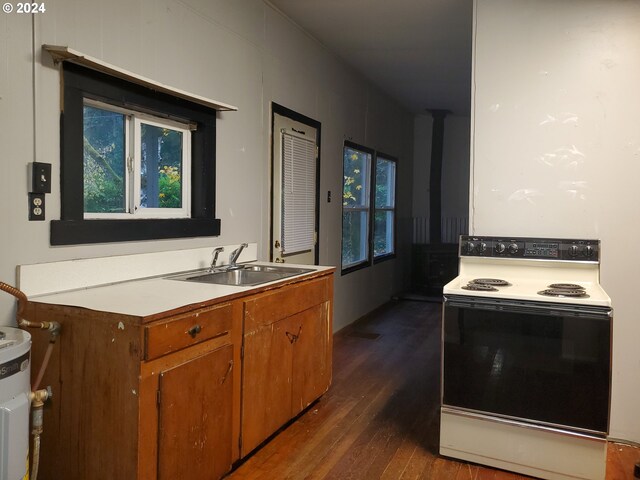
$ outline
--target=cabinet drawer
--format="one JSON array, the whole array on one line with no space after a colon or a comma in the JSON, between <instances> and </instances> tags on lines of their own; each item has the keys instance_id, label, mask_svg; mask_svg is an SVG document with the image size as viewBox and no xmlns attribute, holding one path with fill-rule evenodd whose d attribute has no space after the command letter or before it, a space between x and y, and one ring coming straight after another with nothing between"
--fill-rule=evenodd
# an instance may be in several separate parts
<instances>
[{"instance_id":1,"label":"cabinet drawer","mask_svg":"<svg viewBox=\"0 0 640 480\"><path fill-rule=\"evenodd\" d=\"M166 321L145 327L145 360L149 360L227 333L232 329L232 308L230 303L198 311L172 318Z\"/></svg>"},{"instance_id":2,"label":"cabinet drawer","mask_svg":"<svg viewBox=\"0 0 640 480\"><path fill-rule=\"evenodd\" d=\"M282 288L276 291L257 296L245 302L245 333L253 330L262 325L267 325L305 310L328 300L329 294L329 278L322 278Z\"/></svg>"}]
</instances>

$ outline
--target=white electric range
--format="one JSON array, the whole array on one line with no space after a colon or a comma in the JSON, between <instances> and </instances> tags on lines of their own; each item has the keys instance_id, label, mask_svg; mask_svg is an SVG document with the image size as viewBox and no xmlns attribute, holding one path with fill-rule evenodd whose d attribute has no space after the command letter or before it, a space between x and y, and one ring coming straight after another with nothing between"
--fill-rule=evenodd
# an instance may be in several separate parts
<instances>
[{"instance_id":1,"label":"white electric range","mask_svg":"<svg viewBox=\"0 0 640 480\"><path fill-rule=\"evenodd\" d=\"M604 479L606 462L606 436L609 428L612 311L611 300L599 283L600 242L596 240L461 236L459 275L443 288L442 398L440 454L549 479Z\"/></svg>"}]
</instances>

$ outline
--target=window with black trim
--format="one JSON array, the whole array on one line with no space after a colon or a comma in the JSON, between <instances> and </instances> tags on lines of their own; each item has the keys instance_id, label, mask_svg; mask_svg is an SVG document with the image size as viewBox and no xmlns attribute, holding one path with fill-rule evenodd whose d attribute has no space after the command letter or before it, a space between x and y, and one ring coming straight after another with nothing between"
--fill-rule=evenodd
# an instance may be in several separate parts
<instances>
[{"instance_id":1,"label":"window with black trim","mask_svg":"<svg viewBox=\"0 0 640 480\"><path fill-rule=\"evenodd\" d=\"M342 268L343 272L357 269L370 263L370 251L369 247L370 241L371 167L374 154L373 150L350 142L345 142L343 153L343 190L342 241Z\"/></svg>"},{"instance_id":2,"label":"window with black trim","mask_svg":"<svg viewBox=\"0 0 640 480\"><path fill-rule=\"evenodd\" d=\"M64 62L63 67L63 110L61 116L61 219L51 221L51 245L58 245L127 241L220 235L220 220L215 218L215 132L216 111L203 105L80 66Z\"/></svg>"},{"instance_id":3,"label":"window with black trim","mask_svg":"<svg viewBox=\"0 0 640 480\"><path fill-rule=\"evenodd\" d=\"M389 155L378 153L371 149L345 140L343 152L343 201L341 258L342 274L348 273L370 265L372 260L376 262L395 257L396 185L396 170L397 160Z\"/></svg>"},{"instance_id":4,"label":"window with black trim","mask_svg":"<svg viewBox=\"0 0 640 480\"><path fill-rule=\"evenodd\" d=\"M374 197L373 244L374 261L378 261L393 256L395 252L395 229L396 207L396 172L397 160L384 154L378 153L376 156L376 163Z\"/></svg>"}]
</instances>

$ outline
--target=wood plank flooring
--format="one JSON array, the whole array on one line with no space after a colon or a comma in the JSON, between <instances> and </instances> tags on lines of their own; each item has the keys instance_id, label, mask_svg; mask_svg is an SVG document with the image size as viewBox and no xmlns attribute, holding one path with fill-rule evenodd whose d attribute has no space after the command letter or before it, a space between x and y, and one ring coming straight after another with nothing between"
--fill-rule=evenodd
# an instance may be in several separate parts
<instances>
[{"instance_id":1,"label":"wood plank flooring","mask_svg":"<svg viewBox=\"0 0 640 480\"><path fill-rule=\"evenodd\" d=\"M376 480L414 480L421 479L444 480L522 480L528 477L438 456L440 367L440 324L441 304L404 301L390 304L336 334L334 340L334 370L332 387L319 401L257 451L226 478L230 480ZM633 465L640 460L640 448L611 443L608 450L607 480L633 480Z\"/></svg>"}]
</instances>

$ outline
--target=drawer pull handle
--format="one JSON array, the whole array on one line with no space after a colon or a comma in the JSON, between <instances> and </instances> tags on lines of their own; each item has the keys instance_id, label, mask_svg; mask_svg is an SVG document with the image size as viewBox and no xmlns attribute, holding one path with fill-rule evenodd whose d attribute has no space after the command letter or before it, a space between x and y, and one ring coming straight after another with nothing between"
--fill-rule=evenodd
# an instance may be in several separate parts
<instances>
[{"instance_id":1,"label":"drawer pull handle","mask_svg":"<svg viewBox=\"0 0 640 480\"><path fill-rule=\"evenodd\" d=\"M196 324L187 331L188 334L193 338L195 338L197 334L198 334L201 332L202 328L199 324Z\"/></svg>"}]
</instances>

